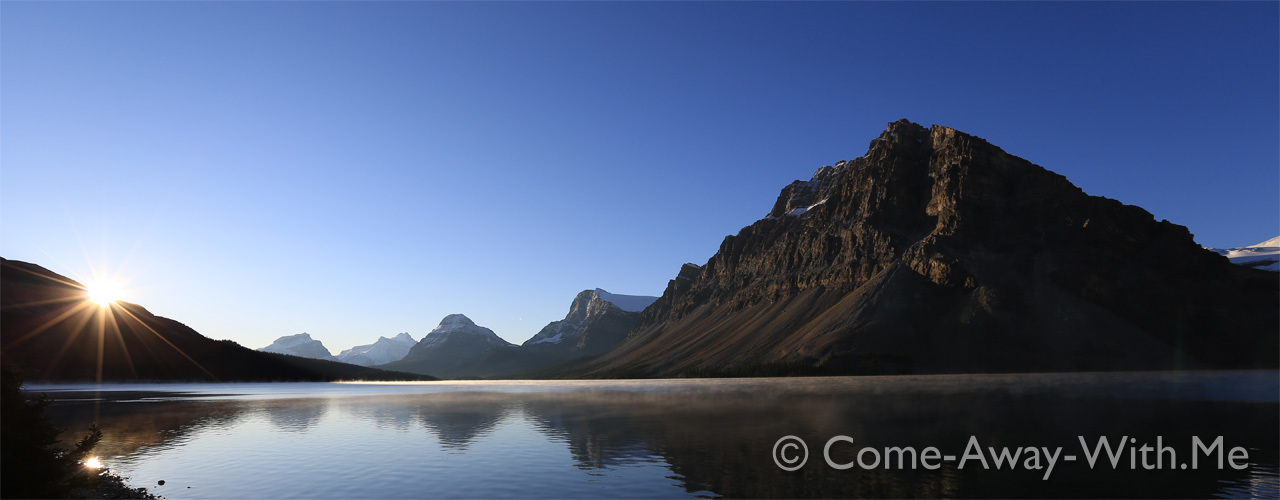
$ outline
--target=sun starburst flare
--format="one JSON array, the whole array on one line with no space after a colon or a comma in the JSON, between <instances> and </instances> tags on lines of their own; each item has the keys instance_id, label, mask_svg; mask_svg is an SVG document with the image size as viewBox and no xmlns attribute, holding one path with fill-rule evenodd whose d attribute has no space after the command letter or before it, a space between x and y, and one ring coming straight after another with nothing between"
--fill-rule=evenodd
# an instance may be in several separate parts
<instances>
[{"instance_id":1,"label":"sun starburst flare","mask_svg":"<svg viewBox=\"0 0 1280 500\"><path fill-rule=\"evenodd\" d=\"M108 344L112 346L111 358L120 358L127 372L114 375L138 377L132 352L136 347L135 342L147 343L151 339L158 339L205 373L210 373L179 347L130 311L131 304L123 301L134 293L128 285L129 279L97 269L91 269L92 276L76 281L52 274L24 268L14 270L29 273L78 290L74 293L38 299L20 304L6 304L6 308L15 307L50 306L49 317L43 321L31 324L28 331L21 332L20 336L6 344L7 349L35 341L41 335L60 325L65 329L66 336L48 361L49 370L58 365L65 356L76 351L78 345L86 343L96 348L96 381L101 384L108 355Z\"/></svg>"},{"instance_id":2,"label":"sun starburst flare","mask_svg":"<svg viewBox=\"0 0 1280 500\"><path fill-rule=\"evenodd\" d=\"M120 287L114 283L102 281L90 284L86 286L86 293L87 299L101 307L105 307L110 305L120 299L121 291Z\"/></svg>"}]
</instances>

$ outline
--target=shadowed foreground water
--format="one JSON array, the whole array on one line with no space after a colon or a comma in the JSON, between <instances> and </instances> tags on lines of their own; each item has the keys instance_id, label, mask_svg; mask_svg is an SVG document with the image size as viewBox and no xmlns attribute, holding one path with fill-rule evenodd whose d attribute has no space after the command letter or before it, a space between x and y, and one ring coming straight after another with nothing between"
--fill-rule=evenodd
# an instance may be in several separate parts
<instances>
[{"instance_id":1,"label":"shadowed foreground water","mask_svg":"<svg viewBox=\"0 0 1280 500\"><path fill-rule=\"evenodd\" d=\"M924 376L843 378L547 382L449 382L410 384L122 384L102 386L32 386L56 400L49 413L57 424L75 430L97 419L106 434L97 451L108 467L168 498L447 498L689 497L1276 497L1280 492L1277 465L1280 413L1278 373L1272 372ZM836 434L851 438L831 448L834 463L851 462L862 447L938 447L943 454L963 455L971 435L984 447L1063 447L1063 454L1081 455L1077 462L1059 461L1046 481L1043 470L982 469L979 463L942 462L936 470L892 468L835 470L823 459L823 445ZM1238 446L1248 449L1247 469L1216 468L1216 459L1200 457L1198 470L1180 470L1165 462L1164 470L1132 469L1127 453L1114 470L1104 456L1092 471L1084 460L1078 435L1092 444L1105 435L1113 445L1127 436L1154 446L1158 436L1176 451L1178 462L1190 461L1192 435L1208 443L1222 435L1226 450ZM781 470L772 455L775 442L785 434L803 438L811 455L794 473Z\"/></svg>"}]
</instances>

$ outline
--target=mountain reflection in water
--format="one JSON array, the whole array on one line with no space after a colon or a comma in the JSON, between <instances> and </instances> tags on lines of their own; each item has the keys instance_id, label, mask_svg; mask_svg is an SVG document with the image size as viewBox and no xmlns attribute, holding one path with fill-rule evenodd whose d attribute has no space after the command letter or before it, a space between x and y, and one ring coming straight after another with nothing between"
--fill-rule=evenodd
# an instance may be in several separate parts
<instances>
[{"instance_id":1,"label":"mountain reflection in water","mask_svg":"<svg viewBox=\"0 0 1280 500\"><path fill-rule=\"evenodd\" d=\"M152 386L135 393L104 393L104 400L76 399L77 393L52 392L51 417L62 427L81 429L97 416L106 434L97 451L107 466L170 498L227 497L405 498L412 497L1000 497L1274 497L1278 494L1276 372L899 377L571 383L443 383L400 387L329 384L259 384ZM987 470L945 461L937 470L833 470L822 459L823 444L833 435L848 435L854 443L833 447L833 460L847 463L861 447L937 447L947 454L961 455L971 434L985 447L1063 447L1063 453L1082 455L1076 463L1058 463L1047 481L1042 470ZM1092 443L1104 435L1113 442L1126 435L1154 445L1157 436L1187 459L1192 435L1250 449L1248 470L1203 466L1198 470L1129 470L1127 454L1118 471L1104 465L1090 470L1081 453L1078 435ZM775 441L786 434L800 436L811 452L806 465L794 473L780 470L770 454ZM162 390L194 392L180 397Z\"/></svg>"}]
</instances>

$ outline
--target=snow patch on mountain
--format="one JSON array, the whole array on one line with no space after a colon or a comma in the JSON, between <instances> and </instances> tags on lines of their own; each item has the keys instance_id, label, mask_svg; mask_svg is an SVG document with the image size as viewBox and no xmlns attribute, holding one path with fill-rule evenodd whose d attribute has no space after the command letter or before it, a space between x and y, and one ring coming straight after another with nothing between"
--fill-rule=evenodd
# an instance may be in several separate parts
<instances>
[{"instance_id":1,"label":"snow patch on mountain","mask_svg":"<svg viewBox=\"0 0 1280 500\"><path fill-rule=\"evenodd\" d=\"M1235 248L1225 249L1207 248L1211 251L1227 257L1232 263L1264 270L1280 272L1280 235L1263 242L1248 246Z\"/></svg>"},{"instance_id":2,"label":"snow patch on mountain","mask_svg":"<svg viewBox=\"0 0 1280 500\"><path fill-rule=\"evenodd\" d=\"M533 345L543 343L557 343L561 341L564 337L564 331L557 331L553 336L541 338L536 338L532 339L524 345ZM576 324L574 328L576 330Z\"/></svg>"},{"instance_id":3,"label":"snow patch on mountain","mask_svg":"<svg viewBox=\"0 0 1280 500\"><path fill-rule=\"evenodd\" d=\"M370 366L388 363L402 359L407 355L409 350L418 342L407 333L401 333L392 338L381 337L373 344L357 346L343 351L337 356L338 361L365 366Z\"/></svg>"},{"instance_id":4,"label":"snow patch on mountain","mask_svg":"<svg viewBox=\"0 0 1280 500\"><path fill-rule=\"evenodd\" d=\"M826 203L827 199L825 198L813 204L806 207L799 208L795 208L788 211L785 215L792 216L799 216L804 214L816 207Z\"/></svg>"},{"instance_id":5,"label":"snow patch on mountain","mask_svg":"<svg viewBox=\"0 0 1280 500\"><path fill-rule=\"evenodd\" d=\"M438 326L426 335L418 344L420 348L442 343L452 337L457 335L474 336L482 338L490 344L501 346L515 346L496 335L491 329L477 325L463 314L450 314L440 321Z\"/></svg>"},{"instance_id":6,"label":"snow patch on mountain","mask_svg":"<svg viewBox=\"0 0 1280 500\"><path fill-rule=\"evenodd\" d=\"M270 345L259 349L259 351L285 354L317 359L336 361L336 359L320 341L311 338L309 334L304 332L300 334L284 336L277 339Z\"/></svg>"},{"instance_id":7,"label":"snow patch on mountain","mask_svg":"<svg viewBox=\"0 0 1280 500\"><path fill-rule=\"evenodd\" d=\"M523 344L527 346L541 344L555 344L563 342L577 343L587 327L588 318L598 316L613 308L630 313L641 312L659 297L615 294L599 288L592 290L584 290L577 295L571 305L570 310L563 320L553 321Z\"/></svg>"},{"instance_id":8,"label":"snow patch on mountain","mask_svg":"<svg viewBox=\"0 0 1280 500\"><path fill-rule=\"evenodd\" d=\"M642 311L659 298L652 296L627 295L610 293L597 287L594 291L599 298L611 303L625 311L632 312L637 312Z\"/></svg>"}]
</instances>

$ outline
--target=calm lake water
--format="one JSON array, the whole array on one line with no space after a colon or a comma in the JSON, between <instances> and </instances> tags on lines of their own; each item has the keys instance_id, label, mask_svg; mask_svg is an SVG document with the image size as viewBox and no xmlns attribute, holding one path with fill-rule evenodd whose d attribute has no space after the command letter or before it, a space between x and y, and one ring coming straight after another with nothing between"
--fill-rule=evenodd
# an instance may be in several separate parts
<instances>
[{"instance_id":1,"label":"calm lake water","mask_svg":"<svg viewBox=\"0 0 1280 500\"><path fill-rule=\"evenodd\" d=\"M1244 372L993 375L622 381L450 382L398 384L320 383L238 384L118 384L101 386L35 385L28 388L54 398L49 417L75 435L96 419L106 435L96 451L107 467L167 498L546 498L603 497L1277 497L1280 493L1277 471L1280 415L1280 373ZM990 469L975 460L934 462L935 470L884 460L872 467L857 466L855 459L889 447L938 448L942 454L963 456L972 435L981 446ZM1122 454L1115 468L1103 453L1091 470L1079 440L1082 435L1091 447L1103 436L1115 447L1127 436L1133 448L1162 441L1177 457L1164 456L1162 470L1143 470L1141 455ZM1059 457L1078 455L1076 462L1058 461L1047 479L1022 456L1016 469L996 469L987 447L1063 447ZM1237 446L1248 451L1247 468L1218 467L1216 457L1199 457L1198 469L1181 470L1170 463L1190 461L1193 435L1208 445L1220 435L1226 452ZM775 443L790 434L804 441L810 456L795 472L781 470L800 448L781 446L782 458L774 460ZM848 436L831 447L831 462L855 465L842 471L828 466L822 449L832 436Z\"/></svg>"}]
</instances>

